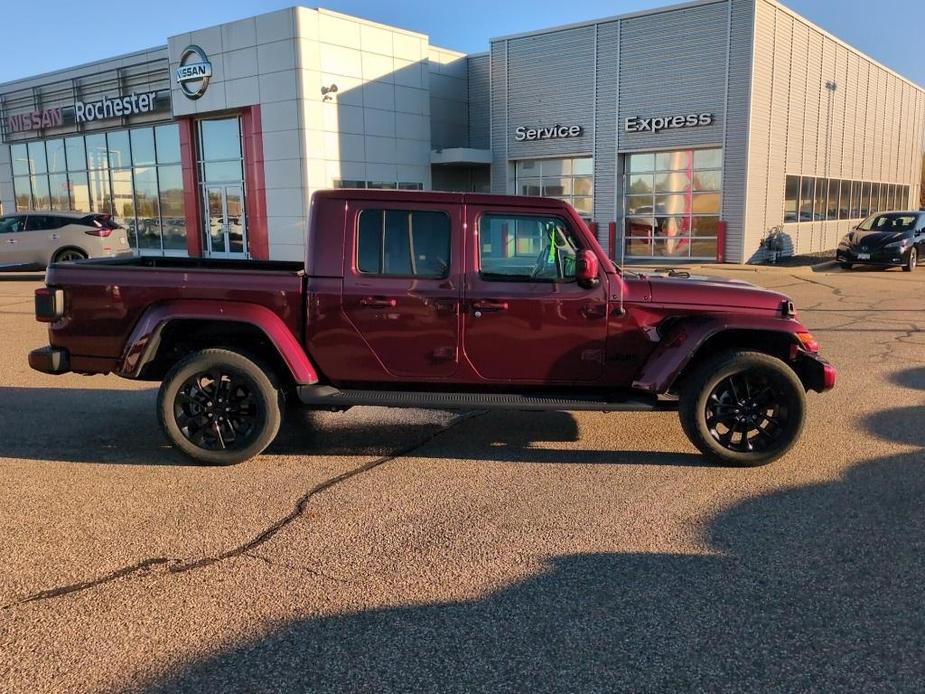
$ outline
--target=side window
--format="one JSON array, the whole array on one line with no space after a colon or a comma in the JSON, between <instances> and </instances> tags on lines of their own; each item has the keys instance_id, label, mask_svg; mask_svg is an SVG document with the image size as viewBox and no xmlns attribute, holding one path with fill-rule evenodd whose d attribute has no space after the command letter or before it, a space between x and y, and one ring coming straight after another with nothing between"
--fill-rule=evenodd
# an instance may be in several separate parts
<instances>
[{"instance_id":1,"label":"side window","mask_svg":"<svg viewBox=\"0 0 925 694\"><path fill-rule=\"evenodd\" d=\"M45 230L51 228L50 224L52 220L48 217L43 215L30 215L27 217L26 226L26 231L34 231Z\"/></svg>"},{"instance_id":2,"label":"side window","mask_svg":"<svg viewBox=\"0 0 925 694\"><path fill-rule=\"evenodd\" d=\"M13 233L23 231L23 226L24 218L19 216L11 216L0 218L0 233Z\"/></svg>"},{"instance_id":3,"label":"side window","mask_svg":"<svg viewBox=\"0 0 925 694\"><path fill-rule=\"evenodd\" d=\"M448 213L435 211L365 209L360 212L357 233L357 268L361 273L388 276L409 276L435 278L445 278L449 274L451 223Z\"/></svg>"},{"instance_id":4,"label":"side window","mask_svg":"<svg viewBox=\"0 0 925 694\"><path fill-rule=\"evenodd\" d=\"M568 281L575 279L575 260L578 246L573 235L563 220L557 217L545 216L498 214L484 214L479 221L479 252L480 274L485 278L506 281Z\"/></svg>"},{"instance_id":5,"label":"side window","mask_svg":"<svg viewBox=\"0 0 925 694\"><path fill-rule=\"evenodd\" d=\"M921 231L925 230L925 215L920 215L917 220L914 230Z\"/></svg>"}]
</instances>

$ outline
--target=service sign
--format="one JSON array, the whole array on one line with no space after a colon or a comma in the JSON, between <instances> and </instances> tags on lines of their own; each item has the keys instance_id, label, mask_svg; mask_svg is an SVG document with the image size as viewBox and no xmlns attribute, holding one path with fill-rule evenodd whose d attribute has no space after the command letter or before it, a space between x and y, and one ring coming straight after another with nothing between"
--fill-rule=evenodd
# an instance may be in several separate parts
<instances>
[{"instance_id":1,"label":"service sign","mask_svg":"<svg viewBox=\"0 0 925 694\"><path fill-rule=\"evenodd\" d=\"M673 115L654 117L630 117L625 119L624 128L625 132L646 132L657 133L663 130L704 126L712 125L715 117L710 113L691 114Z\"/></svg>"},{"instance_id":2,"label":"service sign","mask_svg":"<svg viewBox=\"0 0 925 694\"><path fill-rule=\"evenodd\" d=\"M514 138L516 142L571 138L580 137L583 133L583 127L578 125L564 126L559 124L555 124L551 126L541 127L533 127L521 126L516 128L514 134Z\"/></svg>"}]
</instances>

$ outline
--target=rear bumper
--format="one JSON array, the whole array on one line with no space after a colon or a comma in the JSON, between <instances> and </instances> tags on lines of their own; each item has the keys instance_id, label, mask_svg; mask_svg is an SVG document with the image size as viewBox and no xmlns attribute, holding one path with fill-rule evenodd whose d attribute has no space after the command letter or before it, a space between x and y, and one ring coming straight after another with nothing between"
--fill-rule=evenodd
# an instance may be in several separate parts
<instances>
[{"instance_id":1,"label":"rear bumper","mask_svg":"<svg viewBox=\"0 0 925 694\"><path fill-rule=\"evenodd\" d=\"M31 368L44 373L53 374L60 374L70 372L70 358L67 350L50 346L47 346L30 351L28 361Z\"/></svg>"},{"instance_id":2,"label":"rear bumper","mask_svg":"<svg viewBox=\"0 0 925 694\"><path fill-rule=\"evenodd\" d=\"M835 367L817 355L809 352L801 352L796 367L798 375L806 388L820 393L833 389L837 380L837 371Z\"/></svg>"}]
</instances>

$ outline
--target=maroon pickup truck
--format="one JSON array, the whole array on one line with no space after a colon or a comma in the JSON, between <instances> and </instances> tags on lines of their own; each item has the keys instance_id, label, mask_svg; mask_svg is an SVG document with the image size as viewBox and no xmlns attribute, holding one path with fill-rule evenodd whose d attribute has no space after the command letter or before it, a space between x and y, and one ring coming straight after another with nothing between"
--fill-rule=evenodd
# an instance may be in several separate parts
<instances>
[{"instance_id":1,"label":"maroon pickup truck","mask_svg":"<svg viewBox=\"0 0 925 694\"><path fill-rule=\"evenodd\" d=\"M835 386L836 370L818 356L818 345L799 320L789 297L742 282L689 277L684 273L642 274L615 267L581 218L564 202L540 198L369 190L340 190L315 193L312 202L305 263L159 258L92 260L50 266L46 286L36 291L36 319L49 323L49 345L29 354L30 366L45 373L114 373L127 378L161 382L156 410L167 438L180 450L204 464L233 464L259 454L275 439L287 405L340 411L358 405L416 408L621 411L677 409L686 435L708 457L725 464L758 465L780 457L798 440L804 421L806 390L822 392Z\"/></svg>"}]
</instances>

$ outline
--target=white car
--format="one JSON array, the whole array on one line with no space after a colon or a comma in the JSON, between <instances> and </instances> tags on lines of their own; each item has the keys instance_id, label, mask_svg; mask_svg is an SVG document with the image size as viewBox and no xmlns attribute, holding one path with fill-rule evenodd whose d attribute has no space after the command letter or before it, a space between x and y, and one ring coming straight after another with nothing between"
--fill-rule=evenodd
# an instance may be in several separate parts
<instances>
[{"instance_id":1,"label":"white car","mask_svg":"<svg viewBox=\"0 0 925 694\"><path fill-rule=\"evenodd\" d=\"M99 213L50 211L30 211L0 216L0 269L43 269L53 262L64 262L90 258L101 258L134 254L127 240L127 231L109 214Z\"/></svg>"}]
</instances>

